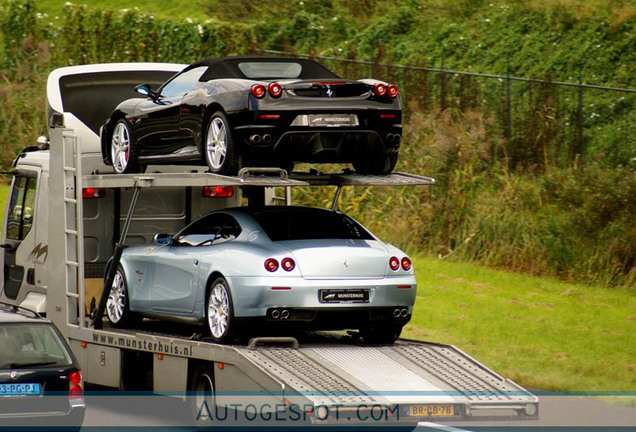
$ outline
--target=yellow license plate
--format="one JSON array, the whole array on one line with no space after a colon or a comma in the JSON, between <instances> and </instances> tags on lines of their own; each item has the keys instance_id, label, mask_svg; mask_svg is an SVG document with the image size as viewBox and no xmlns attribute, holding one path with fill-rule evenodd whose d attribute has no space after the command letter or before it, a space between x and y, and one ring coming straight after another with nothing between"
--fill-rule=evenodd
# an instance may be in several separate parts
<instances>
[{"instance_id":1,"label":"yellow license plate","mask_svg":"<svg viewBox=\"0 0 636 432\"><path fill-rule=\"evenodd\" d=\"M409 408L409 415L415 417L449 417L455 415L455 409L454 405L411 405Z\"/></svg>"}]
</instances>

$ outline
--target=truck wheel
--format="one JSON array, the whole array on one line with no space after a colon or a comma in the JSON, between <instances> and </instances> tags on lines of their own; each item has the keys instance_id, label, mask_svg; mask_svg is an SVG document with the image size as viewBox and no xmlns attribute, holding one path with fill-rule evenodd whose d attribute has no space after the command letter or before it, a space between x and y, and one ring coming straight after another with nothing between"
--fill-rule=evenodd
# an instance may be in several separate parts
<instances>
[{"instance_id":1,"label":"truck wheel","mask_svg":"<svg viewBox=\"0 0 636 432\"><path fill-rule=\"evenodd\" d=\"M393 344L400 336L403 326L401 325L391 323L388 323L377 326L370 326L360 329L361 335L365 343L373 345L382 344Z\"/></svg>"},{"instance_id":2,"label":"truck wheel","mask_svg":"<svg viewBox=\"0 0 636 432\"><path fill-rule=\"evenodd\" d=\"M237 151L232 135L229 122L226 116L221 112L215 112L210 118L207 124L203 151L206 162L211 172L220 174L235 175L238 171L239 167Z\"/></svg>"},{"instance_id":3,"label":"truck wheel","mask_svg":"<svg viewBox=\"0 0 636 432\"><path fill-rule=\"evenodd\" d=\"M227 282L224 278L219 277L210 285L206 307L206 321L212 338L214 342L220 343L228 341L232 334L232 327L234 318L233 313L233 309L231 296Z\"/></svg>"},{"instance_id":4,"label":"truck wheel","mask_svg":"<svg viewBox=\"0 0 636 432\"><path fill-rule=\"evenodd\" d=\"M190 408L195 424L200 423L214 421L215 411L215 390L213 372L213 367L204 365L198 365L193 369L188 387L189 395L189 402Z\"/></svg>"},{"instance_id":5,"label":"truck wheel","mask_svg":"<svg viewBox=\"0 0 636 432\"><path fill-rule=\"evenodd\" d=\"M120 266L116 272L110 291L106 305L106 309L109 320L114 327L125 327L131 320L131 314L129 307L129 301L127 285L125 274L122 268Z\"/></svg>"},{"instance_id":6,"label":"truck wheel","mask_svg":"<svg viewBox=\"0 0 636 432\"><path fill-rule=\"evenodd\" d=\"M120 119L115 125L111 138L111 152L110 156L112 165L117 174L136 172L138 171L135 154L133 146L133 141L131 129L125 119Z\"/></svg>"}]
</instances>

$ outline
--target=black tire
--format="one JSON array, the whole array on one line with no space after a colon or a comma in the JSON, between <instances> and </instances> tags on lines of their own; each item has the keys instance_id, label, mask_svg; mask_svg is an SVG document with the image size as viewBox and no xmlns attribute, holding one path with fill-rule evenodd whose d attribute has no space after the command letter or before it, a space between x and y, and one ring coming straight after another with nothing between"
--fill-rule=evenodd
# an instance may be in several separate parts
<instances>
[{"instance_id":1,"label":"black tire","mask_svg":"<svg viewBox=\"0 0 636 432\"><path fill-rule=\"evenodd\" d=\"M207 328L213 341L217 343L223 343L231 341L235 338L234 319L232 300L231 294L226 280L222 277L218 277L210 285L207 293L205 313Z\"/></svg>"},{"instance_id":2,"label":"black tire","mask_svg":"<svg viewBox=\"0 0 636 432\"><path fill-rule=\"evenodd\" d=\"M194 424L204 424L202 423L212 424L210 422L214 421L215 411L215 396L214 369L212 365L199 364L195 366L191 374L188 386L188 403Z\"/></svg>"},{"instance_id":3,"label":"black tire","mask_svg":"<svg viewBox=\"0 0 636 432\"><path fill-rule=\"evenodd\" d=\"M239 158L228 119L224 113L220 112L214 112L205 125L204 134L204 138L202 144L202 151L206 163L210 171L214 173L229 175L236 175L240 167Z\"/></svg>"},{"instance_id":4,"label":"black tire","mask_svg":"<svg viewBox=\"0 0 636 432\"><path fill-rule=\"evenodd\" d=\"M111 163L116 173L120 174L127 173L135 173L139 172L139 167L137 160L135 144L133 139L131 127L125 119L120 119L115 125L110 136L110 143L109 150Z\"/></svg>"},{"instance_id":5,"label":"black tire","mask_svg":"<svg viewBox=\"0 0 636 432\"><path fill-rule=\"evenodd\" d=\"M360 155L357 159L353 161L353 165L356 172L360 174L377 175L385 175L391 173L395 167L398 157L398 152L390 153L379 156L373 157L373 152L369 155Z\"/></svg>"},{"instance_id":6,"label":"black tire","mask_svg":"<svg viewBox=\"0 0 636 432\"><path fill-rule=\"evenodd\" d=\"M123 270L120 266L116 271L112 286L111 285L106 307L106 312L110 322L113 327L122 328L127 326L133 322L132 314L129 307L129 297L126 277Z\"/></svg>"},{"instance_id":7,"label":"black tire","mask_svg":"<svg viewBox=\"0 0 636 432\"><path fill-rule=\"evenodd\" d=\"M398 324L390 323L385 323L383 324L365 327L360 329L360 333L365 343L372 345L380 345L393 344L400 336L403 326Z\"/></svg>"}]
</instances>

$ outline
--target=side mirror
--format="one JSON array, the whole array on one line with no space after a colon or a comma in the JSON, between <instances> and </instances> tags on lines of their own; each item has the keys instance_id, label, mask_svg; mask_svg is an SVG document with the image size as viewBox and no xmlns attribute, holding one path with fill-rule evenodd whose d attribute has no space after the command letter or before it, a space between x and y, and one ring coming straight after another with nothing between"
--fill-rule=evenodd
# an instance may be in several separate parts
<instances>
[{"instance_id":1,"label":"side mirror","mask_svg":"<svg viewBox=\"0 0 636 432\"><path fill-rule=\"evenodd\" d=\"M172 243L172 237L170 234L160 233L154 236L153 240L154 244L161 246L166 245L171 245Z\"/></svg>"},{"instance_id":2,"label":"side mirror","mask_svg":"<svg viewBox=\"0 0 636 432\"><path fill-rule=\"evenodd\" d=\"M150 85L148 84L141 84L135 87L135 91L140 94L151 98L156 100L158 96L156 92L152 90Z\"/></svg>"}]
</instances>

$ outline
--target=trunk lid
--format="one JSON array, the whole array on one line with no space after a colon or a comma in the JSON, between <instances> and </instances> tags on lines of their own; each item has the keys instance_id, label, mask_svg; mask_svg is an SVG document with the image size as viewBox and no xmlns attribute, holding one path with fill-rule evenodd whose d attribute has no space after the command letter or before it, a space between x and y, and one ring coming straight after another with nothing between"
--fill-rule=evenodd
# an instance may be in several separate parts
<instances>
[{"instance_id":1,"label":"trunk lid","mask_svg":"<svg viewBox=\"0 0 636 432\"><path fill-rule=\"evenodd\" d=\"M385 277L387 272L389 257L386 247L376 240L341 240L323 239L321 240L284 241L277 243L291 253L303 278L308 279L377 279Z\"/></svg>"}]
</instances>

